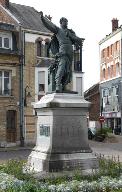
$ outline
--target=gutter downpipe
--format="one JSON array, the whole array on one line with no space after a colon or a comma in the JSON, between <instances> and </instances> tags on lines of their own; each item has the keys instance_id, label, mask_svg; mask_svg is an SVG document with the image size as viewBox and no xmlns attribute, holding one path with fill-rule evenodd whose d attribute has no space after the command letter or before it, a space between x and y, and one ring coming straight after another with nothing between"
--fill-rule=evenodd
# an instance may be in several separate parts
<instances>
[{"instance_id":1,"label":"gutter downpipe","mask_svg":"<svg viewBox=\"0 0 122 192\"><path fill-rule=\"evenodd\" d=\"M19 88L20 92L20 103L19 108L20 106L19 110L20 108L20 146L23 147L24 147L24 86L23 71L24 64L23 61L24 61L23 54L23 33L22 28L20 25L19 32L19 48L20 64L20 79L19 77L20 81L20 90Z\"/></svg>"},{"instance_id":2,"label":"gutter downpipe","mask_svg":"<svg viewBox=\"0 0 122 192\"><path fill-rule=\"evenodd\" d=\"M82 42L80 46L80 67L82 73L82 51L83 43L85 39L83 38L82 37Z\"/></svg>"}]
</instances>

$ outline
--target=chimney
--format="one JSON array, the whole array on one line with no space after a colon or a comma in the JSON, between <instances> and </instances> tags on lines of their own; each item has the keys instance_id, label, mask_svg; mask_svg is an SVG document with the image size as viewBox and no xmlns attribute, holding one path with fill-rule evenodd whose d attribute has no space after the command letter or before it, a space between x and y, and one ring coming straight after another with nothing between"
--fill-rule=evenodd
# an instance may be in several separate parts
<instances>
[{"instance_id":1,"label":"chimney","mask_svg":"<svg viewBox=\"0 0 122 192\"><path fill-rule=\"evenodd\" d=\"M9 8L9 0L0 0L0 4L7 9Z\"/></svg>"},{"instance_id":2,"label":"chimney","mask_svg":"<svg viewBox=\"0 0 122 192\"><path fill-rule=\"evenodd\" d=\"M45 15L45 17L47 17L51 22L52 18L50 15L49 15Z\"/></svg>"},{"instance_id":3,"label":"chimney","mask_svg":"<svg viewBox=\"0 0 122 192\"><path fill-rule=\"evenodd\" d=\"M117 18L113 18L112 21L112 32L113 32L118 29L118 19Z\"/></svg>"}]
</instances>

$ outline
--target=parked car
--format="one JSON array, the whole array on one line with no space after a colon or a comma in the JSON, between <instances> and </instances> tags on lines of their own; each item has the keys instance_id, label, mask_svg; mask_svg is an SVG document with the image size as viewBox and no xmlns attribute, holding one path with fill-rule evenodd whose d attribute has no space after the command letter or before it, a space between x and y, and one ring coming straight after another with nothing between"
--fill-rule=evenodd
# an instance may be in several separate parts
<instances>
[{"instance_id":1,"label":"parked car","mask_svg":"<svg viewBox=\"0 0 122 192\"><path fill-rule=\"evenodd\" d=\"M89 127L88 130L88 139L89 139L93 140L91 139L95 138L96 132L96 127Z\"/></svg>"}]
</instances>

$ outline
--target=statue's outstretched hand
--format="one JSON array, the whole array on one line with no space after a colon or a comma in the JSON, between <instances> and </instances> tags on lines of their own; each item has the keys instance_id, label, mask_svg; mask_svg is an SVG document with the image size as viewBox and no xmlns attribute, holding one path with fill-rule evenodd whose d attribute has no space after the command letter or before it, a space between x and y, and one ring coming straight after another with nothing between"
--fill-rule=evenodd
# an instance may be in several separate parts
<instances>
[{"instance_id":1,"label":"statue's outstretched hand","mask_svg":"<svg viewBox=\"0 0 122 192\"><path fill-rule=\"evenodd\" d=\"M80 38L81 40L81 46L82 46L85 39L84 38Z\"/></svg>"}]
</instances>

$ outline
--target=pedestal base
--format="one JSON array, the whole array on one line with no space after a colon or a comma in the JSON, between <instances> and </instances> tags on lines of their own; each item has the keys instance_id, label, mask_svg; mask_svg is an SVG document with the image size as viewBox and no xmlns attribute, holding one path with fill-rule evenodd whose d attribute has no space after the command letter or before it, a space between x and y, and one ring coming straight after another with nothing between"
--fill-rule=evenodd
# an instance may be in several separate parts
<instances>
[{"instance_id":1,"label":"pedestal base","mask_svg":"<svg viewBox=\"0 0 122 192\"><path fill-rule=\"evenodd\" d=\"M35 108L37 112L38 119L37 124L37 141L36 146L33 150L28 159L28 166L30 170L37 172L44 172L44 171L48 172L67 171L79 169L85 170L88 169L98 169L98 163L97 159L93 155L88 142L87 114L88 110L89 102L85 101L84 98L76 94L60 93L52 93L54 94L49 94L43 97L39 102L35 104Z\"/></svg>"},{"instance_id":2,"label":"pedestal base","mask_svg":"<svg viewBox=\"0 0 122 192\"><path fill-rule=\"evenodd\" d=\"M96 157L91 153L81 153L63 154L45 154L40 151L37 151L36 148L35 148L30 155L28 159L28 167L30 171L39 172L44 172L42 171L51 172L67 171L78 170L89 170L98 169L98 161Z\"/></svg>"}]
</instances>

